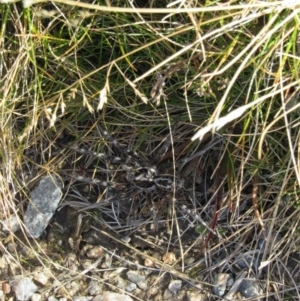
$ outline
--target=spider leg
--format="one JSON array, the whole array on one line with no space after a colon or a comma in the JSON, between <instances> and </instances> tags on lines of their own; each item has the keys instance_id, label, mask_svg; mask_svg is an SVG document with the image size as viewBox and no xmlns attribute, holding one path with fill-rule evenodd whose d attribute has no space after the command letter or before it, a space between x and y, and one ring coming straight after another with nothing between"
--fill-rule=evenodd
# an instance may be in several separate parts
<instances>
[{"instance_id":1,"label":"spider leg","mask_svg":"<svg viewBox=\"0 0 300 301\"><path fill-rule=\"evenodd\" d=\"M98 124L99 125L97 125L103 137L112 142L114 146L118 149L126 156L133 159L139 167L145 167L148 165L146 161L143 157L139 155L134 151L128 148L123 147L118 141L114 138Z\"/></svg>"}]
</instances>

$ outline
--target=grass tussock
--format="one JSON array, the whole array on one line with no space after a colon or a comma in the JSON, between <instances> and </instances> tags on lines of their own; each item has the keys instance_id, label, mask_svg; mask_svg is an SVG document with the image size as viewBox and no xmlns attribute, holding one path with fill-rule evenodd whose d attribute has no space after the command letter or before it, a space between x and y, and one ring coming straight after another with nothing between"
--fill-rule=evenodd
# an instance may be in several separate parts
<instances>
[{"instance_id":1,"label":"grass tussock","mask_svg":"<svg viewBox=\"0 0 300 301\"><path fill-rule=\"evenodd\" d=\"M97 1L93 3L80 1L25 1L21 2L7 1L1 4L0 77L0 165L1 221L13 215L18 216L20 225L32 190L44 174L55 173L66 181L63 203L83 212L92 224L99 224L119 234L137 231L138 226L130 227L111 209L101 203L102 190L91 187L88 201L83 188L67 176L83 172L90 177L96 178L103 163L90 156L84 157L66 146L75 145L97 152L105 152L111 156L120 154L102 134L99 124L123 146L143 155L149 163L158 162L161 174L168 173L175 178L181 176L188 182L184 198L180 199L174 186L173 192L155 196L151 207L145 199L138 199L135 210L162 210L155 223L167 225L165 230L171 233L167 249L178 246L182 260L193 248L208 260L221 252L235 249L235 254L248 251L263 240L266 244L262 256L262 267L255 272L266 282L268 293L280 300L296 300L300 298L297 280L287 266L292 255L299 254L299 190L300 178L299 123L300 3L280 1L253 1L248 3L213 1ZM10 256L10 260L23 269L26 256L7 252L7 243L17 241L33 250L31 256L43 264L54 263L40 243L11 232L8 240L1 242L1 252ZM180 222L186 214L190 216L186 231L198 231L198 237L186 249ZM188 269L181 263L181 269L188 275L206 275L211 266L202 267L202 260ZM127 209L122 211L134 219L145 217L145 225L153 222L154 216L140 213L135 216ZM108 176L109 180L122 179L122 175L118 171ZM198 188L201 183L207 185L204 195ZM189 164L184 158L192 158ZM229 254L224 260L231 261ZM202 150L201 155L192 156ZM218 143L209 148L218 139Z\"/></svg>"}]
</instances>

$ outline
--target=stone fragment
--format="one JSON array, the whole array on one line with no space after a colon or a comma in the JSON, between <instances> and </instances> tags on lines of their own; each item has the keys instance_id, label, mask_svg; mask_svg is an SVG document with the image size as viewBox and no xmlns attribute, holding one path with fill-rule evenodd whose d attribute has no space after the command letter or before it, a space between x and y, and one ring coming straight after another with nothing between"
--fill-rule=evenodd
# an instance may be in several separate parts
<instances>
[{"instance_id":1,"label":"stone fragment","mask_svg":"<svg viewBox=\"0 0 300 301\"><path fill-rule=\"evenodd\" d=\"M221 297L222 296L225 294L226 286L228 285L227 282L230 281L230 274L226 273L220 273L216 275L215 278L213 290L214 294Z\"/></svg>"},{"instance_id":2,"label":"stone fragment","mask_svg":"<svg viewBox=\"0 0 300 301\"><path fill-rule=\"evenodd\" d=\"M18 300L29 300L32 295L36 292L38 288L37 287L31 280L30 278L26 277L11 281L10 284L11 285L14 292L15 292L16 298Z\"/></svg>"},{"instance_id":3,"label":"stone fragment","mask_svg":"<svg viewBox=\"0 0 300 301\"><path fill-rule=\"evenodd\" d=\"M34 238L39 238L47 226L55 211L61 198L62 194L62 182L55 174L47 176L42 177L38 186L30 195L31 202L30 202L26 211L24 215L24 224L29 235L30 235Z\"/></svg>"},{"instance_id":4,"label":"stone fragment","mask_svg":"<svg viewBox=\"0 0 300 301\"><path fill-rule=\"evenodd\" d=\"M169 284L168 288L173 294L177 294L177 292L181 289L182 285L182 281L180 280L172 280Z\"/></svg>"},{"instance_id":5,"label":"stone fragment","mask_svg":"<svg viewBox=\"0 0 300 301\"><path fill-rule=\"evenodd\" d=\"M193 257L188 257L184 259L185 266L186 264L187 266L190 265L195 262L195 258Z\"/></svg>"},{"instance_id":6,"label":"stone fragment","mask_svg":"<svg viewBox=\"0 0 300 301\"><path fill-rule=\"evenodd\" d=\"M9 217L2 222L2 230L7 233L13 233L19 230L21 221L20 222L20 217L19 219L18 215L14 214Z\"/></svg>"},{"instance_id":7,"label":"stone fragment","mask_svg":"<svg viewBox=\"0 0 300 301\"><path fill-rule=\"evenodd\" d=\"M126 290L127 292L131 292L135 290L136 290L137 286L135 283L131 282L126 286Z\"/></svg>"},{"instance_id":8,"label":"stone fragment","mask_svg":"<svg viewBox=\"0 0 300 301\"><path fill-rule=\"evenodd\" d=\"M133 282L137 284L139 287L140 288L144 290L147 289L146 279L145 276L140 275L138 272L134 271L128 271L127 274L128 279Z\"/></svg>"}]
</instances>

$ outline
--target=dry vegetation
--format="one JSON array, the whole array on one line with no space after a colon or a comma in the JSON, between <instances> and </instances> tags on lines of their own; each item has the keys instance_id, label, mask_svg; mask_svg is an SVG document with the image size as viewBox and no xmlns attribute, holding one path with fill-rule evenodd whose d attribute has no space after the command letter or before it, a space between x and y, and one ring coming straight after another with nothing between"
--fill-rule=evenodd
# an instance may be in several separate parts
<instances>
[{"instance_id":1,"label":"dry vegetation","mask_svg":"<svg viewBox=\"0 0 300 301\"><path fill-rule=\"evenodd\" d=\"M171 269L192 282L196 279L210 283L210 271L221 266L212 262L218 257L232 265L233 255L250 251L266 240L260 266L255 273L267 286L268 297L277 300L299 300L299 274L295 276L288 266L290 259L299 258L300 232L299 220L300 150L299 122L300 6L299 1L248 1L243 4L238 1L99 1L8 1L0 6L1 21L0 60L1 83L0 88L0 165L1 221L16 213L20 223L29 200L29 194L43 175L54 173L63 179L65 185L62 206L74 209L76 222L82 218L89 227L101 228L120 244L119 238L135 234L142 229L148 233L145 238L148 242L162 232L168 234L162 246L166 252L176 250L178 259ZM110 156L123 157L127 146L174 183L169 191L157 188L156 193L138 193L124 185L124 173L115 166L109 172L109 163L89 154L85 156L75 150L75 146ZM60 265L48 252L44 244L47 238L32 240L19 233L1 233L0 256L8 255L21 272L35 264ZM108 190L92 183L80 183L75 176L103 180L103 173L106 181L117 183L123 201L107 204L102 201ZM20 251L12 252L7 247L11 241L31 248L30 258ZM101 126L120 143L120 149L104 135ZM185 266L183 258L193 256L197 259L192 266ZM185 182L180 187L179 179Z\"/></svg>"}]
</instances>

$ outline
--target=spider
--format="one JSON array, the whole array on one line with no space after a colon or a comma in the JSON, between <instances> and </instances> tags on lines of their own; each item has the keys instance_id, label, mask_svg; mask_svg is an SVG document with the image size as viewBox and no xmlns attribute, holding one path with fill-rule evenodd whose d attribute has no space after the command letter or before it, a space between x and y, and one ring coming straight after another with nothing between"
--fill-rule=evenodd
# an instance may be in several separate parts
<instances>
[{"instance_id":1,"label":"spider","mask_svg":"<svg viewBox=\"0 0 300 301\"><path fill-rule=\"evenodd\" d=\"M158 164L168 151L171 143L171 134L169 134L162 146L156 155L156 159L150 160L130 149L123 146L98 124L101 136L113 145L112 151L118 155L111 155L91 151L75 146L69 147L77 152L94 158L98 160L99 177L93 179L80 175L76 177L76 180L97 185L105 189L105 199L100 200L100 205L116 203L120 209L118 212L128 220L128 216L133 215L137 220L143 214L153 215L157 219L163 211L161 204L165 204L169 201L178 200L187 200L191 199L191 193L195 195L195 192L188 191L186 186L191 186L180 175L179 171L179 166L176 166L176 175L175 177L172 169L170 173L165 172L166 164ZM199 151L188 157L179 160L177 165L185 165L189 162L195 165L193 161L204 153L208 149ZM179 118L171 128L171 132L173 132L178 122ZM212 143L209 148L214 146L217 143Z\"/></svg>"}]
</instances>

